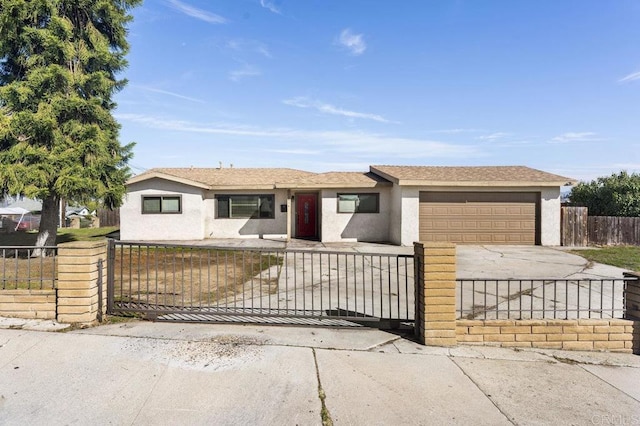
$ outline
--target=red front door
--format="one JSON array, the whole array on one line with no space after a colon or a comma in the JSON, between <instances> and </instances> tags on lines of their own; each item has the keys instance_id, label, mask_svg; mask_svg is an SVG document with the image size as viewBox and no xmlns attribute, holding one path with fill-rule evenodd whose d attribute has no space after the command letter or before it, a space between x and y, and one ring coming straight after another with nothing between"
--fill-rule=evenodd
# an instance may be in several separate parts
<instances>
[{"instance_id":1,"label":"red front door","mask_svg":"<svg viewBox=\"0 0 640 426\"><path fill-rule=\"evenodd\" d=\"M317 238L317 194L296 194L295 198L296 200L296 237L301 238Z\"/></svg>"}]
</instances>

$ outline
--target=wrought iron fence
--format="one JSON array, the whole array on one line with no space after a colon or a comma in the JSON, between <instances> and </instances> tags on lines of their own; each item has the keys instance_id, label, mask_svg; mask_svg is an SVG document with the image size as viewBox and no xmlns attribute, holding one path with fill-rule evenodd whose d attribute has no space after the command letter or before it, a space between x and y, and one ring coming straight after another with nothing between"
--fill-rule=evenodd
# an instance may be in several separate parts
<instances>
[{"instance_id":1,"label":"wrought iron fence","mask_svg":"<svg viewBox=\"0 0 640 426\"><path fill-rule=\"evenodd\" d=\"M622 318L624 314L624 293L625 283L624 279L457 279L457 310L458 318L465 319L537 319Z\"/></svg>"},{"instance_id":2,"label":"wrought iron fence","mask_svg":"<svg viewBox=\"0 0 640 426\"><path fill-rule=\"evenodd\" d=\"M172 313L320 318L347 318L365 321L384 319L407 320L413 319L413 256L327 251L261 249L243 249L165 244L152 244L111 241L109 253L109 312L141 312L152 317Z\"/></svg>"},{"instance_id":3,"label":"wrought iron fence","mask_svg":"<svg viewBox=\"0 0 640 426\"><path fill-rule=\"evenodd\" d=\"M57 269L56 265L57 257L57 248L48 246L39 248L34 246L0 246L0 290L25 289L51 289L55 288L57 279ZM42 249L46 251L47 257L38 256L34 256L35 252Z\"/></svg>"}]
</instances>

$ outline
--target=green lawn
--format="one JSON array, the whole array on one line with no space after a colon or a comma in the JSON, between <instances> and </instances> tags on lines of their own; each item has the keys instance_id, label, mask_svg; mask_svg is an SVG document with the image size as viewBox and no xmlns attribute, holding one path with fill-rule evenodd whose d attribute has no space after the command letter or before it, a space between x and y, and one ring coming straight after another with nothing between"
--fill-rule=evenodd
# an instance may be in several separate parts
<instances>
[{"instance_id":1,"label":"green lawn","mask_svg":"<svg viewBox=\"0 0 640 426\"><path fill-rule=\"evenodd\" d=\"M635 271L640 271L640 247L630 246L617 246L613 247L605 247L596 249L576 250L570 252L585 258L585 259L599 263L611 265Z\"/></svg>"},{"instance_id":2,"label":"green lawn","mask_svg":"<svg viewBox=\"0 0 640 426\"><path fill-rule=\"evenodd\" d=\"M91 241L103 239L109 234L118 230L118 227L103 227L99 228L83 228L79 229L63 228L59 228L56 240L57 244L75 241ZM15 232L6 234L0 234L0 246L31 246L35 244L37 232Z\"/></svg>"}]
</instances>

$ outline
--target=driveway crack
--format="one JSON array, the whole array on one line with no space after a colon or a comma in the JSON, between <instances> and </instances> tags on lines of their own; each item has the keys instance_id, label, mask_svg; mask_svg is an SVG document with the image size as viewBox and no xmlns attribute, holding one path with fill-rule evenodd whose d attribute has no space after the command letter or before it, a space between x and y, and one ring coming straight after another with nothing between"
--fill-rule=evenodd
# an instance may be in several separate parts
<instances>
[{"instance_id":1,"label":"driveway crack","mask_svg":"<svg viewBox=\"0 0 640 426\"><path fill-rule=\"evenodd\" d=\"M450 359L460 370L463 374L465 376L475 385L496 408L505 418L508 421L512 424L516 424L500 407L482 388L476 381L474 381L472 377L468 375L466 371L450 356Z\"/></svg>"},{"instance_id":2,"label":"driveway crack","mask_svg":"<svg viewBox=\"0 0 640 426\"><path fill-rule=\"evenodd\" d=\"M318 396L321 403L321 421L323 426L333 426L333 421L331 417L330 413L326 405L326 395L321 382L319 368L315 348L311 348L312 350L314 361L318 386Z\"/></svg>"}]
</instances>

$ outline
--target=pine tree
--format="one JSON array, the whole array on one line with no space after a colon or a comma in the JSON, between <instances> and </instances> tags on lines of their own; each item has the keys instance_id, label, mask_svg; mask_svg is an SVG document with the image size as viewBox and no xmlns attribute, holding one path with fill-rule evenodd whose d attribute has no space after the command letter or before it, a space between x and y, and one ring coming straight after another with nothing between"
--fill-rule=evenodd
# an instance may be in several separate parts
<instances>
[{"instance_id":1,"label":"pine tree","mask_svg":"<svg viewBox=\"0 0 640 426\"><path fill-rule=\"evenodd\" d=\"M127 41L127 24L132 18L128 12L142 0L1 0L0 5L0 193L23 194L43 201L40 229L37 239L38 247L55 245L60 198L80 203L98 199L107 208L119 207L125 192L124 184L130 173L127 163L131 156L132 144L122 146L118 140L120 126L110 114L116 106L111 97L127 83L115 76L126 67L125 56L129 48Z\"/></svg>"}]
</instances>

